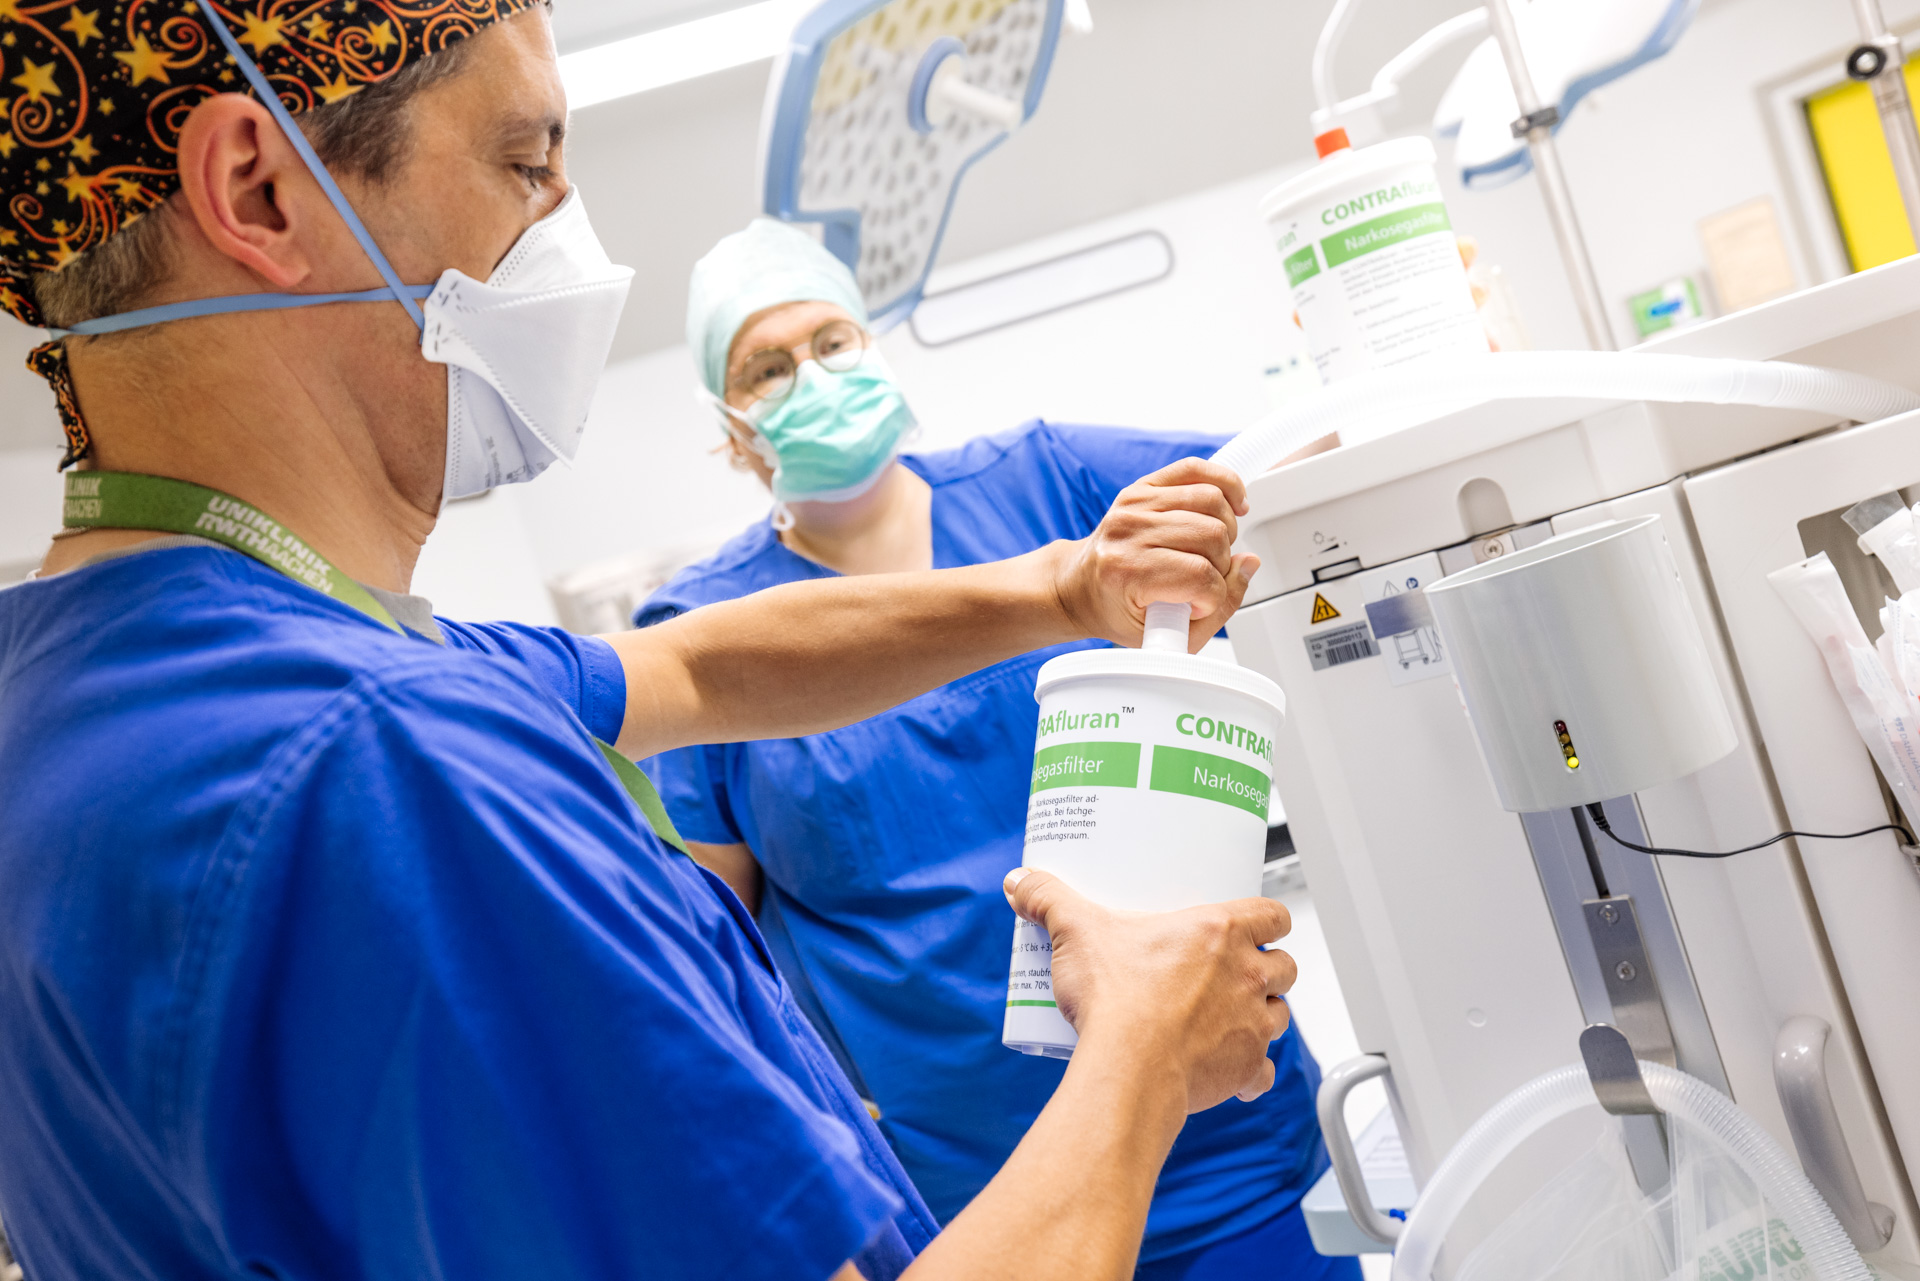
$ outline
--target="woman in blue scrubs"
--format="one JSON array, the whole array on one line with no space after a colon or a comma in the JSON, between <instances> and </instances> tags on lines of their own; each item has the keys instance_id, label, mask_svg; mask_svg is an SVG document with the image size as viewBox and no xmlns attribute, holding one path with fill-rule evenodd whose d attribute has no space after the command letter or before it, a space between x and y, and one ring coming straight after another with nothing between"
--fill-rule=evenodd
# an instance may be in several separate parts
<instances>
[{"instance_id":1,"label":"woman in blue scrubs","mask_svg":"<svg viewBox=\"0 0 1920 1281\"><path fill-rule=\"evenodd\" d=\"M797 996L878 1116L899 1157L939 1220L951 1221L1002 1164L1060 1081L1062 1064L1009 1051L1000 1044L1010 946L1000 879L1021 860L1038 667L1069 644L1009 660L844 729L800 738L682 749L653 759L650 770L696 856L726 879L755 913ZM665 585L635 613L641 627L783 582L986 563L1088 533L1126 485L1180 458L1212 454L1221 439L1036 422L949 451L898 454L915 421L865 326L865 310L851 273L802 231L765 219L722 241L694 270L688 340L735 465L758 473L776 498L774 513ZM1312 1106L1320 1074L1296 1027L1271 1046L1277 1085L1253 1103L1233 1102L1193 1118L1174 1147L1156 1189L1137 1275L1152 1281L1239 1277L1358 1278L1356 1262L1313 1253L1297 1202L1327 1165Z\"/></svg>"}]
</instances>

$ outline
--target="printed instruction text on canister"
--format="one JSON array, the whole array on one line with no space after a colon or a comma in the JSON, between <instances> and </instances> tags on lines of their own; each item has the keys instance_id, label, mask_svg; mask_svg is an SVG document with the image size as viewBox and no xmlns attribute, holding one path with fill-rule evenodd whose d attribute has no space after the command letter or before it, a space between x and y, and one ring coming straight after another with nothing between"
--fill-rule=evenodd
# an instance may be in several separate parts
<instances>
[{"instance_id":1,"label":"printed instruction text on canister","mask_svg":"<svg viewBox=\"0 0 1920 1281\"><path fill-rule=\"evenodd\" d=\"M1166 910L1259 894L1278 706L1204 681L1140 680L1121 675L1087 676L1047 689L1043 672L1042 712L1031 780L1024 863L1056 873L1083 893L1106 905L1143 910ZM1043 927L1023 921L1015 925L1003 1041L1025 1052L1066 1058L1076 1040L1072 1028L1058 1012L1052 985L1052 945ZM1196 676L1216 665L1196 659Z\"/></svg>"},{"instance_id":2,"label":"printed instruction text on canister","mask_svg":"<svg viewBox=\"0 0 1920 1281\"><path fill-rule=\"evenodd\" d=\"M1434 355L1482 353L1489 349L1433 168L1434 154L1426 139L1411 138L1336 154L1272 192L1260 203L1282 257L1295 312L1324 383L1373 369Z\"/></svg>"}]
</instances>

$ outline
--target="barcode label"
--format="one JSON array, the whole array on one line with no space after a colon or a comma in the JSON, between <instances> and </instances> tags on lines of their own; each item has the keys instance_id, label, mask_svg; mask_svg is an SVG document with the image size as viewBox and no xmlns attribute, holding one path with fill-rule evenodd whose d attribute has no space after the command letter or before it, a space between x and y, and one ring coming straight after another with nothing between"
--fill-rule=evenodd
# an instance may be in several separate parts
<instances>
[{"instance_id":1,"label":"barcode label","mask_svg":"<svg viewBox=\"0 0 1920 1281\"><path fill-rule=\"evenodd\" d=\"M1380 653L1367 622L1361 621L1312 633L1303 638L1313 671L1319 671L1351 662L1376 656Z\"/></svg>"}]
</instances>

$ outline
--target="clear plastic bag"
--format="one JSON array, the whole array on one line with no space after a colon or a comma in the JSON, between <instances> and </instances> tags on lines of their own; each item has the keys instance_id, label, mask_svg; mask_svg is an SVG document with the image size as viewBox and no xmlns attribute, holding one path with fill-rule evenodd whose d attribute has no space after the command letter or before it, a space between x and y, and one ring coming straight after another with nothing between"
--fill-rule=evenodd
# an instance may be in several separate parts
<instances>
[{"instance_id":1,"label":"clear plastic bag","mask_svg":"<svg viewBox=\"0 0 1920 1281\"><path fill-rule=\"evenodd\" d=\"M1673 1275L1678 1281L1811 1281L1817 1274L1789 1229L1768 1204L1757 1186L1717 1141L1686 1123L1675 1121L1668 1126L1673 1179L1669 1193L1675 1256L1679 1263Z\"/></svg>"},{"instance_id":2,"label":"clear plastic bag","mask_svg":"<svg viewBox=\"0 0 1920 1281\"><path fill-rule=\"evenodd\" d=\"M1768 577L1822 653L1835 686L1859 732L1910 824L1920 823L1920 703L1897 674L1904 663L1910 670L1920 666L1920 661L1903 657L1896 646L1905 633L1904 622L1886 647L1869 642L1830 558L1823 552L1807 560L1772 572Z\"/></svg>"},{"instance_id":3,"label":"clear plastic bag","mask_svg":"<svg viewBox=\"0 0 1920 1281\"><path fill-rule=\"evenodd\" d=\"M1598 1142L1527 1201L1469 1255L1455 1275L1456 1281L1832 1281L1820 1278L1783 1220L1771 1210L1759 1189L1718 1140L1677 1117L1667 1117L1670 1181L1653 1197L1643 1193L1626 1158L1619 1121L1611 1121Z\"/></svg>"},{"instance_id":4,"label":"clear plastic bag","mask_svg":"<svg viewBox=\"0 0 1920 1281\"><path fill-rule=\"evenodd\" d=\"M1649 1199L1640 1191L1626 1157L1618 1120L1609 1122L1597 1143L1531 1197L1465 1259L1454 1281L1635 1281L1668 1277L1673 1271L1669 1197Z\"/></svg>"},{"instance_id":5,"label":"clear plastic bag","mask_svg":"<svg viewBox=\"0 0 1920 1281\"><path fill-rule=\"evenodd\" d=\"M1897 601L1888 599L1881 612L1883 632L1877 646L1884 665L1899 689L1911 698L1920 698L1920 592L1910 592Z\"/></svg>"},{"instance_id":6,"label":"clear plastic bag","mask_svg":"<svg viewBox=\"0 0 1920 1281\"><path fill-rule=\"evenodd\" d=\"M1880 559L1902 594L1920 589L1920 528L1913 511L1906 507L1898 494L1887 494L1863 501L1847 511L1843 518L1857 533L1860 549Z\"/></svg>"}]
</instances>

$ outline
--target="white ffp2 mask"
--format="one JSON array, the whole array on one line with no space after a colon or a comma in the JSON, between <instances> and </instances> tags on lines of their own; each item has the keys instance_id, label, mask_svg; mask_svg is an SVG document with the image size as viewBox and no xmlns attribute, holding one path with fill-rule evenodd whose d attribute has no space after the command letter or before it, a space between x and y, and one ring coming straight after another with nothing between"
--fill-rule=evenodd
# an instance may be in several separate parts
<instances>
[{"instance_id":1,"label":"white ffp2 mask","mask_svg":"<svg viewBox=\"0 0 1920 1281\"><path fill-rule=\"evenodd\" d=\"M421 305L426 319L420 346L426 359L448 365L448 428L443 500L469 497L500 485L531 480L558 458L574 458L632 279L633 269L613 264L593 232L576 187L551 214L527 229L484 283L450 268Z\"/></svg>"}]
</instances>

